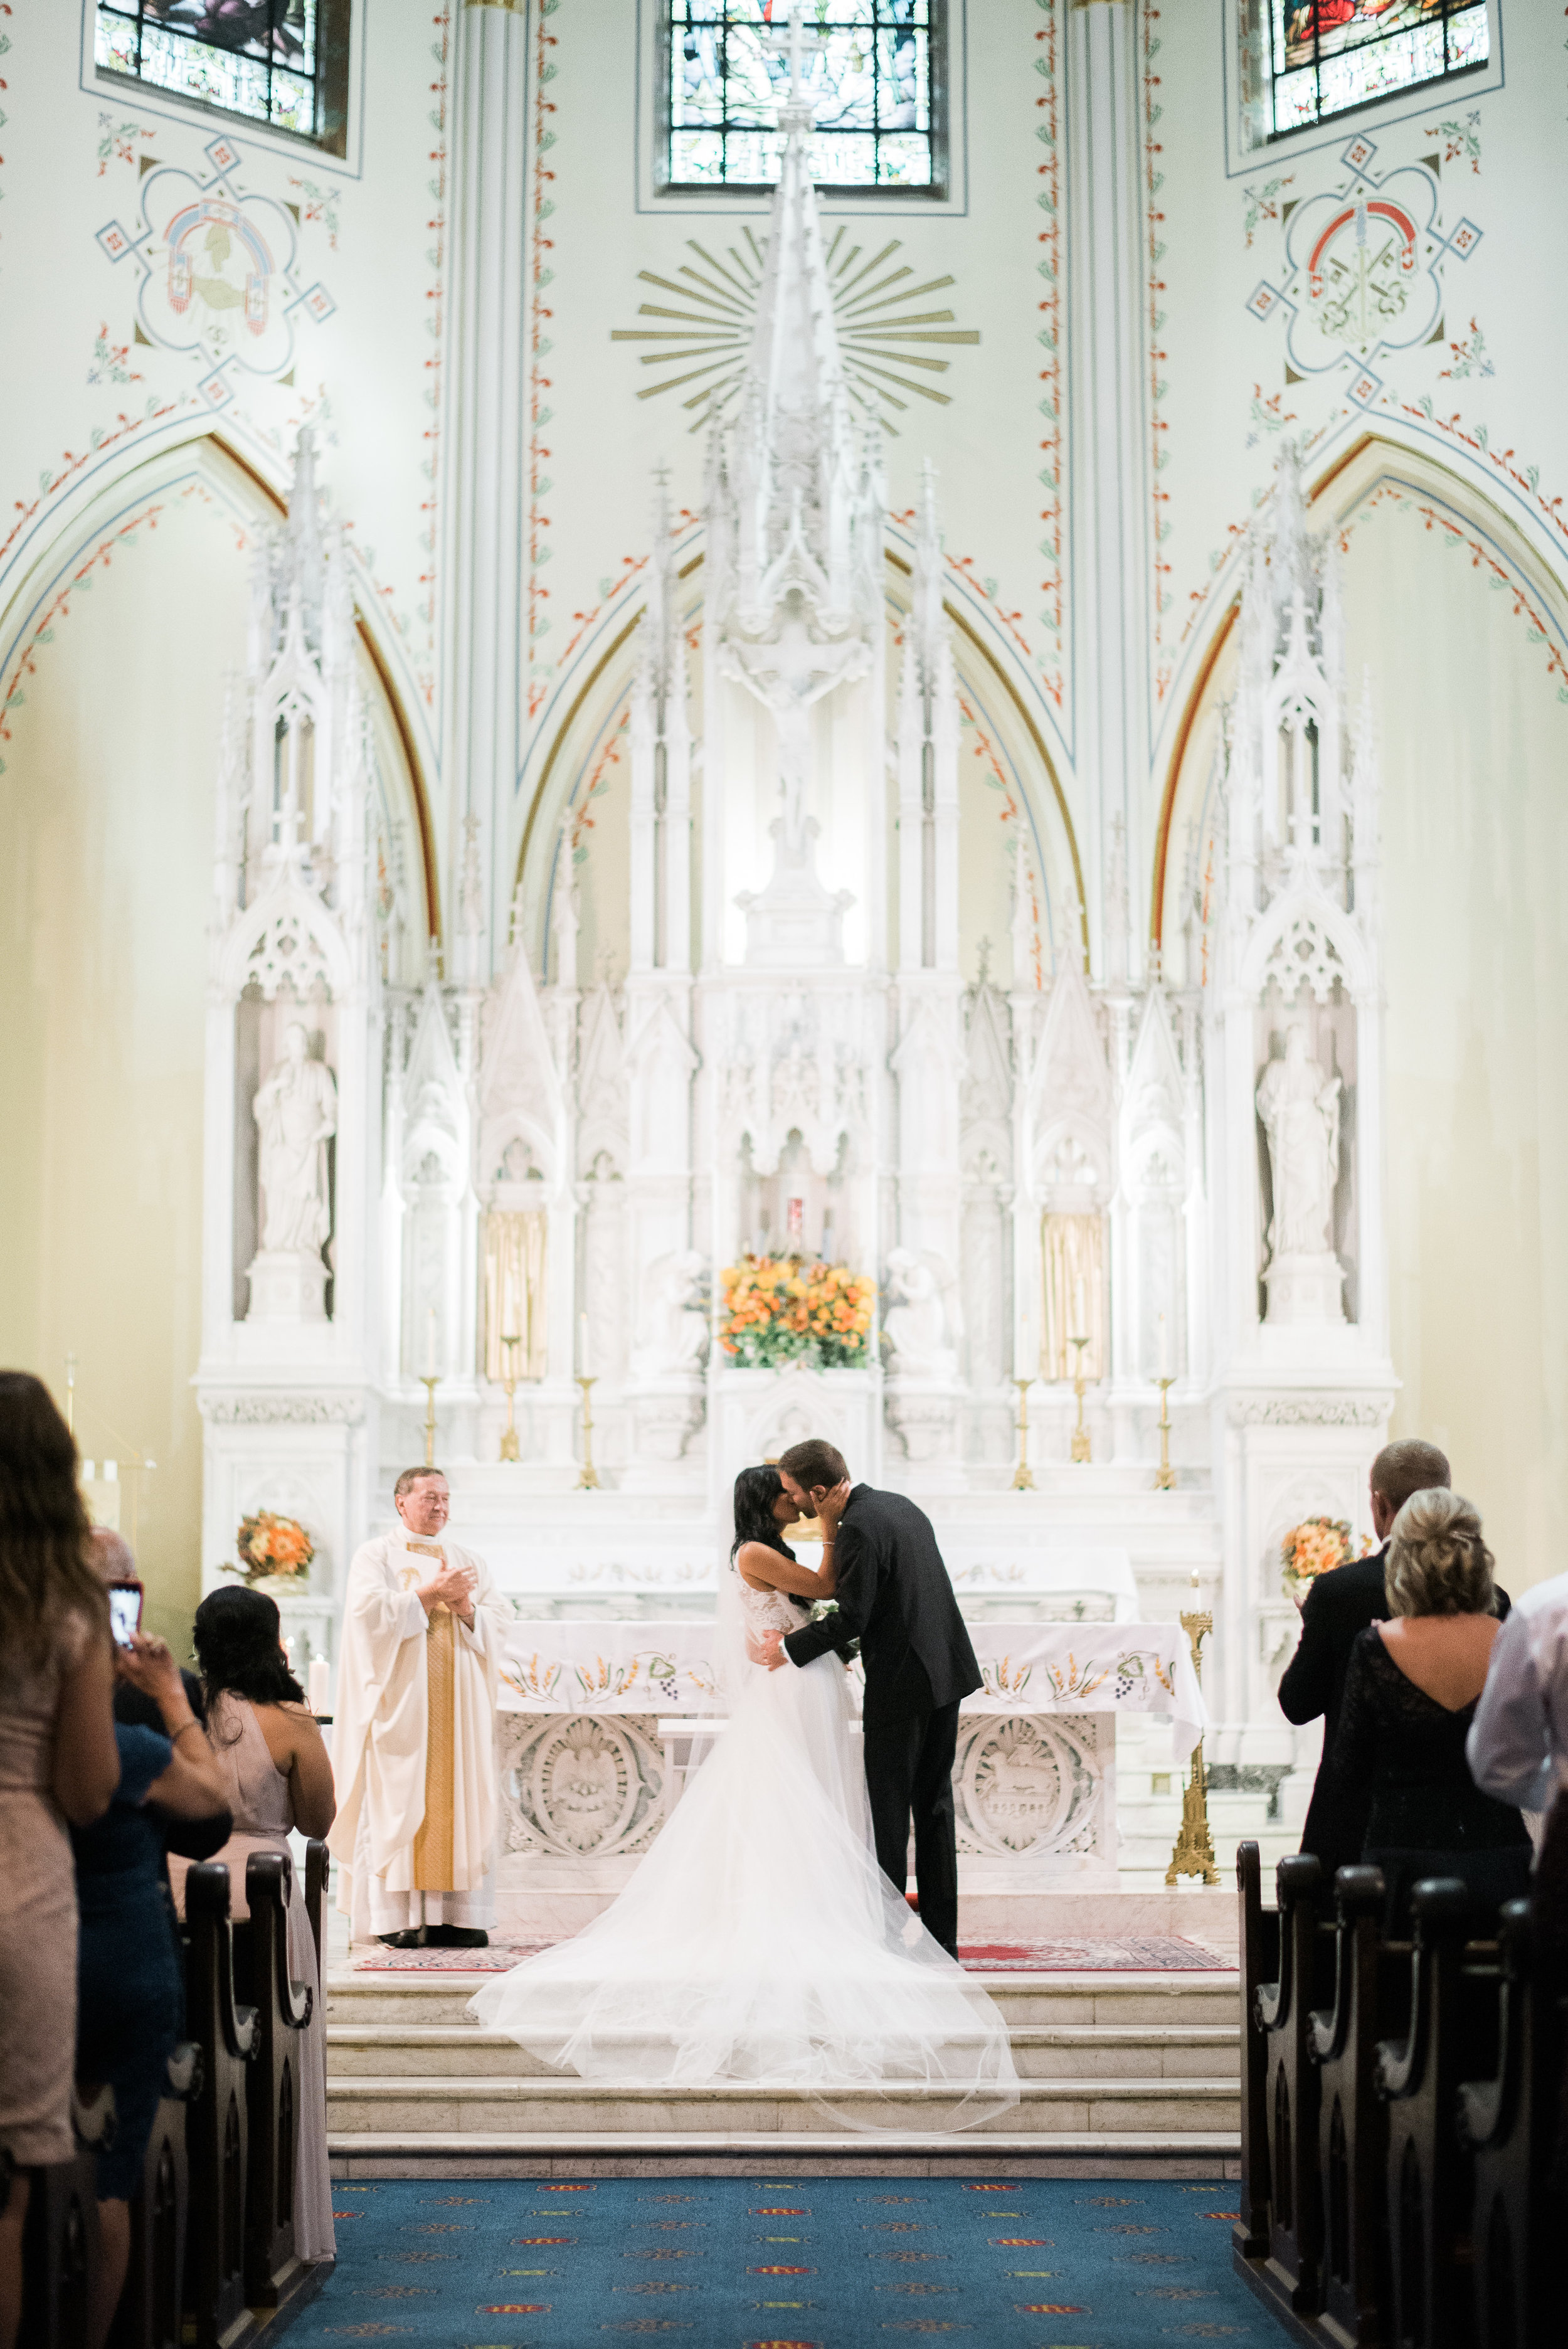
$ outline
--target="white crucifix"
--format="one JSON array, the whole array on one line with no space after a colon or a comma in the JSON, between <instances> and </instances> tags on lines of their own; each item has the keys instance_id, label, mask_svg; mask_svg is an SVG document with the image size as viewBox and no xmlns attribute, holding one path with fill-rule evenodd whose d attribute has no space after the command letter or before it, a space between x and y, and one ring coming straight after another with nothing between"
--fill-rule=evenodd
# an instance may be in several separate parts
<instances>
[{"instance_id":1,"label":"white crucifix","mask_svg":"<svg viewBox=\"0 0 1568 2349\"><path fill-rule=\"evenodd\" d=\"M777 730L785 847L795 853L803 848L805 838L805 799L810 763L809 709L839 684L864 676L871 668L871 648L858 636L823 644L811 637L799 596L792 596L776 638L760 644L729 639L720 648L720 666L733 679L743 684L774 713Z\"/></svg>"}]
</instances>

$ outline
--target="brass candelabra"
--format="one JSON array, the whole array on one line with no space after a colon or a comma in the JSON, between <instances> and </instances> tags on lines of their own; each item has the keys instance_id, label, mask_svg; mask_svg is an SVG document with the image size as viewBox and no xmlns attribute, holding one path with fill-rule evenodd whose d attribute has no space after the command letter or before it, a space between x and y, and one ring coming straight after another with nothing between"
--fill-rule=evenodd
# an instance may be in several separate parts
<instances>
[{"instance_id":1,"label":"brass candelabra","mask_svg":"<svg viewBox=\"0 0 1568 2349\"><path fill-rule=\"evenodd\" d=\"M435 1443L437 1428L435 1399L436 1389L440 1381L438 1375L423 1374L420 1382L427 1388L428 1404L425 1424L425 1464L428 1469L435 1466Z\"/></svg>"},{"instance_id":2,"label":"brass candelabra","mask_svg":"<svg viewBox=\"0 0 1568 2349\"><path fill-rule=\"evenodd\" d=\"M1018 1390L1018 1413L1016 1423L1018 1440L1018 1458L1011 1489L1021 1491L1035 1490L1035 1483L1028 1461L1028 1434L1026 1403L1027 1390L1033 1381L1028 1378L1015 1377L1013 1381Z\"/></svg>"},{"instance_id":3,"label":"brass candelabra","mask_svg":"<svg viewBox=\"0 0 1568 2349\"><path fill-rule=\"evenodd\" d=\"M1173 1490L1177 1477L1170 1459L1170 1445L1169 1390L1176 1382L1171 1376L1161 1376L1155 1381L1161 1392L1161 1417L1158 1423L1161 1439L1161 1461L1156 1478L1156 1488L1160 1490Z\"/></svg>"},{"instance_id":4,"label":"brass candelabra","mask_svg":"<svg viewBox=\"0 0 1568 2349\"><path fill-rule=\"evenodd\" d=\"M1207 1810L1206 1776L1202 1737L1192 1751L1188 1784L1184 1789L1181 1823L1164 1882L1172 1888L1181 1876L1198 1876L1206 1886L1220 1883ZM1182 1612L1180 1620L1190 1640L1194 1673L1201 1678L1201 1654L1202 1640L1212 1632L1213 1618L1211 1610Z\"/></svg>"},{"instance_id":5,"label":"brass candelabra","mask_svg":"<svg viewBox=\"0 0 1568 2349\"><path fill-rule=\"evenodd\" d=\"M521 1458L514 1418L514 1397L517 1381L517 1350L521 1342L520 1337L501 1335L500 1341L505 1374L502 1381L507 1402L507 1422L500 1439L499 1456L500 1461L515 1463Z\"/></svg>"},{"instance_id":6,"label":"brass candelabra","mask_svg":"<svg viewBox=\"0 0 1568 2349\"><path fill-rule=\"evenodd\" d=\"M1090 1435L1085 1422L1084 1406L1086 1385L1083 1365L1085 1350L1090 1341L1088 1336L1069 1336L1068 1342L1077 1350L1074 1380L1074 1391L1077 1406L1077 1418L1070 1443L1070 1457L1073 1463L1088 1464L1092 1458Z\"/></svg>"},{"instance_id":7,"label":"brass candelabra","mask_svg":"<svg viewBox=\"0 0 1568 2349\"><path fill-rule=\"evenodd\" d=\"M592 1422L590 1389L597 1381L593 1375L577 1377L575 1381L583 1391L582 1426L583 1441L583 1461L577 1483L577 1489L600 1489L600 1483L592 1457Z\"/></svg>"}]
</instances>

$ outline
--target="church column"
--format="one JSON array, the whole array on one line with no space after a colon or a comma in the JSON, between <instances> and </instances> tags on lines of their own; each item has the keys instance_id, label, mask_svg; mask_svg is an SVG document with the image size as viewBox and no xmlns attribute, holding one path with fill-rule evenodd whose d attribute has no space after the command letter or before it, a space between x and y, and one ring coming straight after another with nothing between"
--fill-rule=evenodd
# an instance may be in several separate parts
<instances>
[{"instance_id":1,"label":"church column","mask_svg":"<svg viewBox=\"0 0 1568 2349\"><path fill-rule=\"evenodd\" d=\"M1068 209L1071 436L1069 456L1077 512L1084 518L1075 559L1080 580L1076 644L1078 754L1092 967L1101 976L1105 954L1104 898L1115 814L1125 816L1130 871L1144 874L1153 829L1146 786L1149 762L1145 588L1149 562L1145 514L1144 375L1138 107L1137 20L1131 0L1077 0L1068 16L1067 102L1070 196ZM1140 975L1142 918L1132 924L1130 979Z\"/></svg>"},{"instance_id":2,"label":"church column","mask_svg":"<svg viewBox=\"0 0 1568 2349\"><path fill-rule=\"evenodd\" d=\"M454 335L448 361L453 461L449 480L448 721L446 754L450 827L445 864L455 874L466 815L478 815L483 873L484 934L463 939L463 957L476 967L448 974L470 984L486 982L505 942L511 875L505 868L508 818L520 762L522 609L527 21L521 8L501 0L466 0L460 11L453 149L456 200Z\"/></svg>"}]
</instances>

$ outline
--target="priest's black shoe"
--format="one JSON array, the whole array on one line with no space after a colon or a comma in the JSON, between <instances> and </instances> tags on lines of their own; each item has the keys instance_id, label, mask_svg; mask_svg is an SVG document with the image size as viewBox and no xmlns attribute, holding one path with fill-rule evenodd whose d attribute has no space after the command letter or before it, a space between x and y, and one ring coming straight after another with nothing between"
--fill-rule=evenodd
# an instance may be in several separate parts
<instances>
[{"instance_id":1,"label":"priest's black shoe","mask_svg":"<svg viewBox=\"0 0 1568 2349\"><path fill-rule=\"evenodd\" d=\"M442 1924L426 1927L424 1936L426 1947L459 1948L487 1948L489 1944L488 1932L482 1930Z\"/></svg>"},{"instance_id":2,"label":"priest's black shoe","mask_svg":"<svg viewBox=\"0 0 1568 2349\"><path fill-rule=\"evenodd\" d=\"M425 1946L426 1935L425 1929L408 1929L375 1937L384 1945L397 1950L413 1950Z\"/></svg>"}]
</instances>

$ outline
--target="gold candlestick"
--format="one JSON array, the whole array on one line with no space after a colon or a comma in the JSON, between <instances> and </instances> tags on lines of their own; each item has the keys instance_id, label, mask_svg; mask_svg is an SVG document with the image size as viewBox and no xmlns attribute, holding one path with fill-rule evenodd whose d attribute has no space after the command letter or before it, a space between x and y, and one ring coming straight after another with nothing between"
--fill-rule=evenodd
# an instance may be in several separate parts
<instances>
[{"instance_id":1,"label":"gold candlestick","mask_svg":"<svg viewBox=\"0 0 1568 2349\"><path fill-rule=\"evenodd\" d=\"M518 1462L520 1455L514 1416L514 1396L517 1381L515 1350L521 1341L519 1337L503 1335L500 1340L507 1373L503 1382L507 1402L507 1423L500 1440L499 1458L503 1462Z\"/></svg>"},{"instance_id":2,"label":"gold candlestick","mask_svg":"<svg viewBox=\"0 0 1568 2349\"><path fill-rule=\"evenodd\" d=\"M1071 1437L1070 1456L1074 1463L1088 1464L1091 1460L1091 1440L1084 1417L1084 1401L1086 1387L1083 1367L1084 1350L1091 1340L1086 1336L1069 1337L1068 1341L1077 1350L1074 1381L1074 1391L1077 1402L1077 1422Z\"/></svg>"},{"instance_id":3,"label":"gold candlestick","mask_svg":"<svg viewBox=\"0 0 1568 2349\"><path fill-rule=\"evenodd\" d=\"M590 1390L596 1381L595 1376L577 1376L575 1382L583 1389L583 1403L582 1423L583 1456L577 1485L577 1489L600 1489L600 1482L593 1462L591 1443L592 1424Z\"/></svg>"},{"instance_id":4,"label":"gold candlestick","mask_svg":"<svg viewBox=\"0 0 1568 2349\"><path fill-rule=\"evenodd\" d=\"M1031 1379L1015 1377L1013 1381L1018 1390L1018 1414L1016 1423L1018 1438L1018 1459L1011 1488L1022 1492L1035 1489L1035 1482L1028 1463L1026 1398L1028 1388L1033 1382Z\"/></svg>"},{"instance_id":5,"label":"gold candlestick","mask_svg":"<svg viewBox=\"0 0 1568 2349\"><path fill-rule=\"evenodd\" d=\"M422 1375L420 1381L427 1388L428 1406L425 1426L426 1449L425 1464L428 1469L435 1466L435 1442L437 1426L435 1402L436 1389L440 1381L438 1375Z\"/></svg>"},{"instance_id":6,"label":"gold candlestick","mask_svg":"<svg viewBox=\"0 0 1568 2349\"><path fill-rule=\"evenodd\" d=\"M1169 1390L1176 1382L1172 1377L1162 1376L1155 1381L1161 1392L1161 1417L1158 1423L1161 1438L1161 1463L1156 1477L1156 1489L1170 1490L1175 1487L1176 1476L1170 1459L1169 1444L1171 1427L1168 1406Z\"/></svg>"},{"instance_id":7,"label":"gold candlestick","mask_svg":"<svg viewBox=\"0 0 1568 2349\"><path fill-rule=\"evenodd\" d=\"M1164 1882L1172 1888L1180 1876L1199 1876L1206 1886L1220 1883L1207 1811L1203 1744L1201 1738L1192 1752L1189 1781L1184 1790L1181 1823ZM1194 1672L1201 1676L1201 1651L1203 1639L1212 1633L1214 1619L1211 1610L1182 1612L1180 1620L1190 1640ZM1194 1571L1194 1588L1201 1588Z\"/></svg>"}]
</instances>

